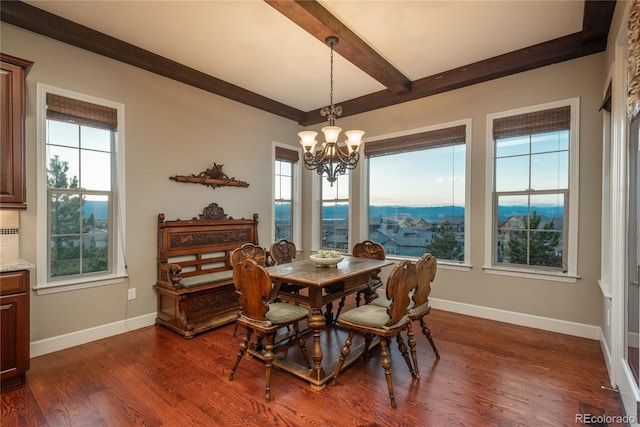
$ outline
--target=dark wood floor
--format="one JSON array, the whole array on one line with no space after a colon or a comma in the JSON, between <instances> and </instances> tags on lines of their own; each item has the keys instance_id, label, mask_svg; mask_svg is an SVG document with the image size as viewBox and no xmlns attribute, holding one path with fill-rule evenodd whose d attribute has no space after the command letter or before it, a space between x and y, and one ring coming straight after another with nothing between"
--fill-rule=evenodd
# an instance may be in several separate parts
<instances>
[{"instance_id":1,"label":"dark wood floor","mask_svg":"<svg viewBox=\"0 0 640 427\"><path fill-rule=\"evenodd\" d=\"M413 381L394 343L392 347L392 369L398 409L390 408L379 352L375 350L368 361L361 361L342 374L337 385L315 392L305 383L282 371L275 371L272 378L272 402L264 403L264 367L258 360L247 357L241 363L232 382L227 379L241 337L232 337L233 324L187 340L161 327L148 327L32 359L26 387L11 391L2 391L0 424L4 427L17 426L318 426L545 426L581 425L575 420L582 404L595 412L600 408L611 416L621 415L616 393L600 388L609 384L599 342L434 310L428 317L442 359L437 361L424 336L417 334L421 382ZM328 360L338 354L342 331L327 335Z\"/></svg>"}]
</instances>

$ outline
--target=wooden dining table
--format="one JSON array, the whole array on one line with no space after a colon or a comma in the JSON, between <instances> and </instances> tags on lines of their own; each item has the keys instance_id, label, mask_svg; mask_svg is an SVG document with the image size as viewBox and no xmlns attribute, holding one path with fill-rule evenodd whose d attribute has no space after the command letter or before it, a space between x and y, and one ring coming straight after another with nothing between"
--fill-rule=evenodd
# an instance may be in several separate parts
<instances>
[{"instance_id":1,"label":"wooden dining table","mask_svg":"<svg viewBox=\"0 0 640 427\"><path fill-rule=\"evenodd\" d=\"M313 362L311 369L287 359L274 359L274 365L295 375L309 382L312 388L318 390L322 389L331 378L333 373L333 368L323 366L323 350L321 344L321 335L330 319L322 313L322 308L331 303L353 293L360 292L365 293L365 300L369 294L376 294L371 289L369 280L373 272L377 273L383 268L394 264L389 260L381 260L344 256L343 260L334 267L318 267L305 255L299 257L298 261L273 266L266 268L274 282L274 295L281 299L307 306L310 310L307 323L313 334L313 343L311 357ZM302 292L282 292L280 287L284 284L304 289Z\"/></svg>"}]
</instances>

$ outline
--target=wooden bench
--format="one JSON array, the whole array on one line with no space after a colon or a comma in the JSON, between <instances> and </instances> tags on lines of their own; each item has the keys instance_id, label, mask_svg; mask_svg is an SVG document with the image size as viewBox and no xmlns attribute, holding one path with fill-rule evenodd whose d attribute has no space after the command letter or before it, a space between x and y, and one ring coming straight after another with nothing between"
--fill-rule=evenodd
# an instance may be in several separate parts
<instances>
[{"instance_id":1,"label":"wooden bench","mask_svg":"<svg viewBox=\"0 0 640 427\"><path fill-rule=\"evenodd\" d=\"M210 203L198 217L191 220L177 220L167 221L163 213L158 214L158 230L157 281L155 287L157 294L157 313L156 324L166 327L188 338L200 333L235 320L239 309L238 296L233 285L232 268L229 255L235 249L246 243L258 244L257 227L259 214L254 214L252 219L235 219L228 217L216 203Z\"/></svg>"}]
</instances>

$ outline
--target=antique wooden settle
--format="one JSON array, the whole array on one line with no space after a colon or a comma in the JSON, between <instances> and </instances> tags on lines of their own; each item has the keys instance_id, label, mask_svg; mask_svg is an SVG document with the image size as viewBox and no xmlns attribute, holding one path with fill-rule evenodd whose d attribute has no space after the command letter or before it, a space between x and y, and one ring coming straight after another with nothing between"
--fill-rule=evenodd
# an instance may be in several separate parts
<instances>
[{"instance_id":1,"label":"antique wooden settle","mask_svg":"<svg viewBox=\"0 0 640 427\"><path fill-rule=\"evenodd\" d=\"M191 220L180 220L166 221L163 213L158 214L158 232L157 281L155 287L157 294L157 313L156 324L164 326L188 338L194 335L235 320L239 309L238 296L233 285L231 264L229 255L235 249L246 243L258 244L257 230L258 214L254 214L252 219L235 219L228 217L216 203L210 203L198 217Z\"/></svg>"}]
</instances>

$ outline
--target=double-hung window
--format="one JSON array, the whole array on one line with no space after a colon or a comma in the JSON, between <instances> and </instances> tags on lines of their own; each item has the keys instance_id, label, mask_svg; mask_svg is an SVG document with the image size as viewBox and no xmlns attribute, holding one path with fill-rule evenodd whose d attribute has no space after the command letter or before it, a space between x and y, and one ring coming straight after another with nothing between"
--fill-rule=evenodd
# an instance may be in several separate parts
<instances>
[{"instance_id":1,"label":"double-hung window","mask_svg":"<svg viewBox=\"0 0 640 427\"><path fill-rule=\"evenodd\" d=\"M368 238L384 245L387 255L406 257L419 257L426 252L431 252L441 263L456 264L467 264L469 257L468 231L469 211L468 171L469 165L468 145L471 129L471 120L463 120L455 122L414 130L407 133L388 135L367 142L364 148L368 164Z\"/></svg>"},{"instance_id":2,"label":"double-hung window","mask_svg":"<svg viewBox=\"0 0 640 427\"><path fill-rule=\"evenodd\" d=\"M324 175L318 177L321 181L321 199L322 203L321 214L321 247L325 249L335 249L344 252L349 252L349 183L350 185L349 171L342 175L338 175L337 180L331 184Z\"/></svg>"},{"instance_id":3,"label":"double-hung window","mask_svg":"<svg viewBox=\"0 0 640 427\"><path fill-rule=\"evenodd\" d=\"M124 164L122 157L123 139L121 134L123 115L123 105L40 85L38 89L40 133L39 157L41 168L39 172L38 226L40 239L38 257L38 288L55 287L70 285L82 287L122 280L124 273L124 251L123 247L124 229L122 198L123 174L118 168Z\"/></svg>"},{"instance_id":4,"label":"double-hung window","mask_svg":"<svg viewBox=\"0 0 640 427\"><path fill-rule=\"evenodd\" d=\"M486 248L488 265L498 268L522 270L528 272L576 275L578 157L578 99L573 99L525 109L496 114L488 116L488 127L491 153L487 157L491 162L487 169L491 174L488 186L491 199L486 203L491 212L486 216L491 219L489 241Z\"/></svg>"},{"instance_id":5,"label":"double-hung window","mask_svg":"<svg viewBox=\"0 0 640 427\"><path fill-rule=\"evenodd\" d=\"M297 171L297 163L299 159L299 152L276 144L275 149L274 178L274 241L281 239L286 239L294 242L300 239L293 230L297 230L298 215L296 215L296 208L299 204L296 193L298 187L296 178L299 173Z\"/></svg>"}]
</instances>

